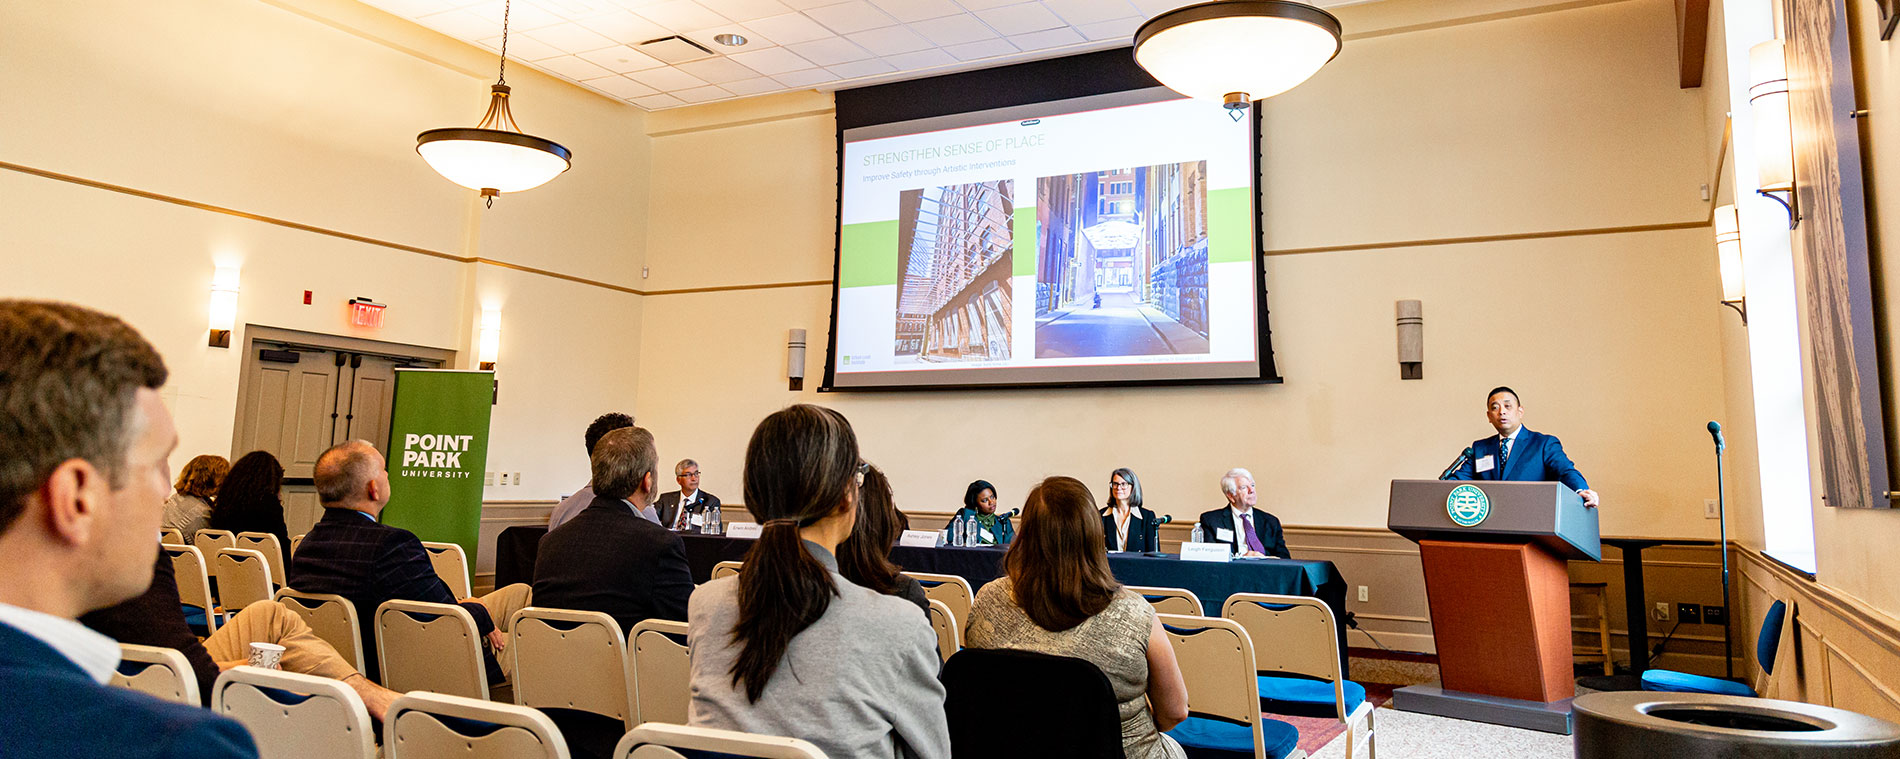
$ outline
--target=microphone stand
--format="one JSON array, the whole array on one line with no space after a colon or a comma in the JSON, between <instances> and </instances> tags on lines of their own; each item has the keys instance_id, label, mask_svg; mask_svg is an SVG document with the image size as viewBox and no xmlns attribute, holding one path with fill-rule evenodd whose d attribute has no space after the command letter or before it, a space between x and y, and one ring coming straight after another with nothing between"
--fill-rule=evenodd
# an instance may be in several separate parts
<instances>
[{"instance_id":1,"label":"microphone stand","mask_svg":"<svg viewBox=\"0 0 1900 759\"><path fill-rule=\"evenodd\" d=\"M1167 554L1161 550L1159 543L1159 530L1163 523L1159 518L1149 524L1145 529L1148 534L1148 539L1147 543L1149 550L1145 551L1142 555L1154 557L1166 556Z\"/></svg>"},{"instance_id":2,"label":"microphone stand","mask_svg":"<svg viewBox=\"0 0 1900 759\"><path fill-rule=\"evenodd\" d=\"M1726 445L1719 437L1716 442L1715 456L1718 485L1718 521L1720 537L1719 550L1721 556L1723 603L1724 652L1725 672L1726 679L1733 680L1732 620L1730 598L1730 578L1729 555L1726 536L1725 483L1723 473L1723 453Z\"/></svg>"}]
</instances>

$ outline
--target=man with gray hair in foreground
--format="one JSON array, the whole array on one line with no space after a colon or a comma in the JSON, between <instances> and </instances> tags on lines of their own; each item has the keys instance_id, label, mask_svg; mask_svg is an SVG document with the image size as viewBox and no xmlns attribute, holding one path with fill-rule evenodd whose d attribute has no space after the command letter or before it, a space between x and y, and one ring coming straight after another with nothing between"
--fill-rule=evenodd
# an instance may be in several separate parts
<instances>
[{"instance_id":1,"label":"man with gray hair in foreground","mask_svg":"<svg viewBox=\"0 0 1900 759\"><path fill-rule=\"evenodd\" d=\"M1199 519L1204 541L1229 543L1236 555L1246 558L1276 557L1291 559L1279 520L1271 514L1255 508L1257 495L1253 476L1245 468L1233 468L1220 478L1220 487L1228 502L1226 506L1206 512Z\"/></svg>"},{"instance_id":2,"label":"man with gray hair in foreground","mask_svg":"<svg viewBox=\"0 0 1900 759\"><path fill-rule=\"evenodd\" d=\"M506 644L509 618L532 600L529 585L516 583L479 598L457 599L436 572L421 541L410 531L377 521L391 496L385 458L367 441L353 440L333 446L318 457L312 474L324 511L316 525L309 530L289 563L288 585L303 592L340 594L351 601L358 612L365 653L376 650L374 613L381 604L392 599L459 605L468 610L488 644L491 681L509 675L513 658L498 656ZM365 673L380 679L378 657L366 656Z\"/></svg>"}]
</instances>

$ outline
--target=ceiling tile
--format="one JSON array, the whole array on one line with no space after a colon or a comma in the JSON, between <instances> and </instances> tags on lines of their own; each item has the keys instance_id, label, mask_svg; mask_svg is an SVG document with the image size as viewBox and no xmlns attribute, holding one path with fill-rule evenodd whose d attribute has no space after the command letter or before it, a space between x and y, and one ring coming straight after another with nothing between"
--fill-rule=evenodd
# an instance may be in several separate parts
<instances>
[{"instance_id":1,"label":"ceiling tile","mask_svg":"<svg viewBox=\"0 0 1900 759\"><path fill-rule=\"evenodd\" d=\"M1130 0L1144 17L1150 18L1166 11L1193 4L1199 0Z\"/></svg>"},{"instance_id":2,"label":"ceiling tile","mask_svg":"<svg viewBox=\"0 0 1900 759\"><path fill-rule=\"evenodd\" d=\"M389 13L406 18L416 18L423 15L440 12L445 9L445 4L439 0L373 0L370 4Z\"/></svg>"},{"instance_id":3,"label":"ceiling tile","mask_svg":"<svg viewBox=\"0 0 1900 759\"><path fill-rule=\"evenodd\" d=\"M737 95L743 96L775 91L783 89L783 85L767 76L758 78L724 83L720 86Z\"/></svg>"},{"instance_id":4,"label":"ceiling tile","mask_svg":"<svg viewBox=\"0 0 1900 759\"><path fill-rule=\"evenodd\" d=\"M747 67L765 74L772 75L812 68L815 64L784 48L780 47L734 54L729 57Z\"/></svg>"},{"instance_id":5,"label":"ceiling tile","mask_svg":"<svg viewBox=\"0 0 1900 759\"><path fill-rule=\"evenodd\" d=\"M712 83L717 84L759 77L760 73L726 57L716 57L703 60L680 64L676 68Z\"/></svg>"},{"instance_id":6,"label":"ceiling tile","mask_svg":"<svg viewBox=\"0 0 1900 759\"><path fill-rule=\"evenodd\" d=\"M1085 37L1091 40L1103 40L1117 38L1123 38L1131 40L1136 30L1144 20L1139 16L1089 24L1078 27Z\"/></svg>"},{"instance_id":7,"label":"ceiling tile","mask_svg":"<svg viewBox=\"0 0 1900 759\"><path fill-rule=\"evenodd\" d=\"M701 5L731 20L742 22L754 19L793 12L792 8L777 0L699 0Z\"/></svg>"},{"instance_id":8,"label":"ceiling tile","mask_svg":"<svg viewBox=\"0 0 1900 759\"><path fill-rule=\"evenodd\" d=\"M455 10L421 17L416 20L425 26L453 37L465 40L486 38L500 35L502 30L499 15L492 19L464 10Z\"/></svg>"},{"instance_id":9,"label":"ceiling tile","mask_svg":"<svg viewBox=\"0 0 1900 759\"><path fill-rule=\"evenodd\" d=\"M566 53L577 53L611 47L617 44L615 41L573 22L566 22L527 32L524 36L546 43Z\"/></svg>"},{"instance_id":10,"label":"ceiling tile","mask_svg":"<svg viewBox=\"0 0 1900 759\"><path fill-rule=\"evenodd\" d=\"M485 1L464 6L465 10L493 20L499 24L506 15L511 31L519 30L523 31L561 23L568 20L526 1L508 3L503 0L483 0Z\"/></svg>"},{"instance_id":11,"label":"ceiling tile","mask_svg":"<svg viewBox=\"0 0 1900 759\"><path fill-rule=\"evenodd\" d=\"M627 46L621 45L600 50L578 53L578 57L601 66L617 73L626 73L654 68L664 65L660 62Z\"/></svg>"},{"instance_id":12,"label":"ceiling tile","mask_svg":"<svg viewBox=\"0 0 1900 759\"><path fill-rule=\"evenodd\" d=\"M1007 37L1009 41L1020 49L1026 51L1038 51L1085 43L1086 39L1071 27L1063 27Z\"/></svg>"},{"instance_id":13,"label":"ceiling tile","mask_svg":"<svg viewBox=\"0 0 1900 759\"><path fill-rule=\"evenodd\" d=\"M932 48L915 52L899 54L885 57L886 61L902 71L919 71L958 63L957 59L940 49Z\"/></svg>"},{"instance_id":14,"label":"ceiling tile","mask_svg":"<svg viewBox=\"0 0 1900 759\"><path fill-rule=\"evenodd\" d=\"M1006 35L1022 34L1065 26L1065 22L1051 11L1038 3L1023 4L985 10L976 12L976 16L997 32Z\"/></svg>"},{"instance_id":15,"label":"ceiling tile","mask_svg":"<svg viewBox=\"0 0 1900 759\"><path fill-rule=\"evenodd\" d=\"M763 33L769 38L782 45L814 40L833 36L829 30L799 12L782 15L752 20L745 25Z\"/></svg>"},{"instance_id":16,"label":"ceiling tile","mask_svg":"<svg viewBox=\"0 0 1900 759\"><path fill-rule=\"evenodd\" d=\"M875 54L883 56L925 49L931 47L931 43L904 26L894 26L881 29L871 30L845 35L848 39Z\"/></svg>"},{"instance_id":17,"label":"ceiling tile","mask_svg":"<svg viewBox=\"0 0 1900 759\"><path fill-rule=\"evenodd\" d=\"M973 11L1023 3L1026 0L957 0L961 6L969 10Z\"/></svg>"},{"instance_id":18,"label":"ceiling tile","mask_svg":"<svg viewBox=\"0 0 1900 759\"><path fill-rule=\"evenodd\" d=\"M601 0L531 0L536 4L550 11L563 16L571 20L599 13L610 8L610 4Z\"/></svg>"},{"instance_id":19,"label":"ceiling tile","mask_svg":"<svg viewBox=\"0 0 1900 759\"><path fill-rule=\"evenodd\" d=\"M796 10L806 10L832 4L840 1L838 0L780 0L790 7Z\"/></svg>"},{"instance_id":20,"label":"ceiling tile","mask_svg":"<svg viewBox=\"0 0 1900 759\"><path fill-rule=\"evenodd\" d=\"M890 26L898 22L863 0L850 0L852 1L812 9L805 12L807 16L840 34Z\"/></svg>"},{"instance_id":21,"label":"ceiling tile","mask_svg":"<svg viewBox=\"0 0 1900 759\"><path fill-rule=\"evenodd\" d=\"M623 99L655 94L657 90L619 75L614 75L597 79L583 80L584 84Z\"/></svg>"},{"instance_id":22,"label":"ceiling tile","mask_svg":"<svg viewBox=\"0 0 1900 759\"><path fill-rule=\"evenodd\" d=\"M636 13L674 31L705 28L725 23L729 20L707 9L692 0L672 0L642 7Z\"/></svg>"},{"instance_id":23,"label":"ceiling tile","mask_svg":"<svg viewBox=\"0 0 1900 759\"><path fill-rule=\"evenodd\" d=\"M960 60L970 61L1006 55L1019 52L1015 46L1003 39L991 39L957 45L947 46L945 50Z\"/></svg>"},{"instance_id":24,"label":"ceiling tile","mask_svg":"<svg viewBox=\"0 0 1900 759\"><path fill-rule=\"evenodd\" d=\"M864 60L839 64L826 67L829 71L842 79L850 79L890 73L896 70L893 66L883 60L875 59Z\"/></svg>"},{"instance_id":25,"label":"ceiling tile","mask_svg":"<svg viewBox=\"0 0 1900 759\"><path fill-rule=\"evenodd\" d=\"M731 93L718 86L706 86L668 93L682 100L693 103L712 101L732 97Z\"/></svg>"},{"instance_id":26,"label":"ceiling tile","mask_svg":"<svg viewBox=\"0 0 1900 759\"><path fill-rule=\"evenodd\" d=\"M851 61L862 60L873 57L871 53L843 38L833 37L825 39L786 46L792 51L809 60L822 66L832 65Z\"/></svg>"},{"instance_id":27,"label":"ceiling tile","mask_svg":"<svg viewBox=\"0 0 1900 759\"><path fill-rule=\"evenodd\" d=\"M683 101L664 93L634 98L629 101L636 105L649 110L655 110L683 105Z\"/></svg>"},{"instance_id":28,"label":"ceiling tile","mask_svg":"<svg viewBox=\"0 0 1900 759\"><path fill-rule=\"evenodd\" d=\"M578 81L612 76L614 73L596 64L574 56L560 56L539 61L534 65L559 76Z\"/></svg>"},{"instance_id":29,"label":"ceiling tile","mask_svg":"<svg viewBox=\"0 0 1900 759\"><path fill-rule=\"evenodd\" d=\"M663 91L671 91L703 86L708 82L671 66L628 73L628 78Z\"/></svg>"},{"instance_id":30,"label":"ceiling tile","mask_svg":"<svg viewBox=\"0 0 1900 759\"><path fill-rule=\"evenodd\" d=\"M1123 18L1138 15L1136 9L1123 0L1043 0L1043 4L1070 24L1081 25Z\"/></svg>"},{"instance_id":31,"label":"ceiling tile","mask_svg":"<svg viewBox=\"0 0 1900 759\"><path fill-rule=\"evenodd\" d=\"M823 69L810 69L808 70L776 75L773 78L790 87L803 88L837 80L836 76Z\"/></svg>"},{"instance_id":32,"label":"ceiling tile","mask_svg":"<svg viewBox=\"0 0 1900 759\"><path fill-rule=\"evenodd\" d=\"M940 46L946 46L993 38L997 35L973 15L961 14L917 22L911 25L913 29L932 42Z\"/></svg>"},{"instance_id":33,"label":"ceiling tile","mask_svg":"<svg viewBox=\"0 0 1900 759\"><path fill-rule=\"evenodd\" d=\"M684 36L720 54L730 54L742 51L750 51L775 46L776 42L757 30L735 23L730 23L685 33ZM723 45L714 41L715 37L722 34L736 34L745 38L747 43L735 47Z\"/></svg>"},{"instance_id":34,"label":"ceiling tile","mask_svg":"<svg viewBox=\"0 0 1900 759\"><path fill-rule=\"evenodd\" d=\"M870 0L873 4L900 21L907 23L932 18L937 18L962 12L961 7L951 0Z\"/></svg>"},{"instance_id":35,"label":"ceiling tile","mask_svg":"<svg viewBox=\"0 0 1900 759\"><path fill-rule=\"evenodd\" d=\"M561 56L569 52L538 40L525 33L509 35L506 55L511 59L532 61ZM480 41L481 45L489 50L499 52L501 48L502 37L498 35Z\"/></svg>"},{"instance_id":36,"label":"ceiling tile","mask_svg":"<svg viewBox=\"0 0 1900 759\"><path fill-rule=\"evenodd\" d=\"M620 43L635 44L667 35L669 30L648 20L629 12L617 10L582 19L576 22L583 26Z\"/></svg>"}]
</instances>

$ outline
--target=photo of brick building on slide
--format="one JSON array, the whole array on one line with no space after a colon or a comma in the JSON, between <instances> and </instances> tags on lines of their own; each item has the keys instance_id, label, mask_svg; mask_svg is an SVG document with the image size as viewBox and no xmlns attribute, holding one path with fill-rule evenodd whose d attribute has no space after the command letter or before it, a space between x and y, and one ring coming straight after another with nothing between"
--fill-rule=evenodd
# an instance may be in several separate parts
<instances>
[{"instance_id":1,"label":"photo of brick building on slide","mask_svg":"<svg viewBox=\"0 0 1900 759\"><path fill-rule=\"evenodd\" d=\"M900 195L897 313L895 349L897 359L931 362L1005 360L1011 356L1011 285L1013 238L1013 180L1001 180L903 191Z\"/></svg>"},{"instance_id":2,"label":"photo of brick building on slide","mask_svg":"<svg viewBox=\"0 0 1900 759\"><path fill-rule=\"evenodd\" d=\"M1208 247L1206 161L1108 170L1040 178L1037 183L1037 261L1035 354L1037 358L1208 353Z\"/></svg>"}]
</instances>

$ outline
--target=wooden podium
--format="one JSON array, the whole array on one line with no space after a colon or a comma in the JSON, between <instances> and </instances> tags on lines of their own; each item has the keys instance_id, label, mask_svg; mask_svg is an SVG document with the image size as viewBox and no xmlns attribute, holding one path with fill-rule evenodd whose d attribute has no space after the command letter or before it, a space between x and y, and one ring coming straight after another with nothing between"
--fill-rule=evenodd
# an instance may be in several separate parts
<instances>
[{"instance_id":1,"label":"wooden podium","mask_svg":"<svg viewBox=\"0 0 1900 759\"><path fill-rule=\"evenodd\" d=\"M1419 544L1441 674L1441 686L1416 686L1395 691L1395 708L1567 734L1571 732L1568 701L1574 693L1567 561L1575 558L1601 559L1597 514L1567 487L1552 482L1394 480L1391 489L1389 528Z\"/></svg>"}]
</instances>

